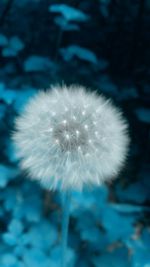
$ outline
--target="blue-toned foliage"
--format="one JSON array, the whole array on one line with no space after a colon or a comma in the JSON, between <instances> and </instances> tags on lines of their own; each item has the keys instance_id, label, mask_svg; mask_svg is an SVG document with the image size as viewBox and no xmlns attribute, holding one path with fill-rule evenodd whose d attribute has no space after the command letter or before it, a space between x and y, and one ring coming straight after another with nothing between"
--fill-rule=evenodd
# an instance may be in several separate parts
<instances>
[{"instance_id":1,"label":"blue-toned foliage","mask_svg":"<svg viewBox=\"0 0 150 267\"><path fill-rule=\"evenodd\" d=\"M142 107L140 107L136 109L135 112L135 113L139 120L146 123L150 123L150 109Z\"/></svg>"},{"instance_id":2,"label":"blue-toned foliage","mask_svg":"<svg viewBox=\"0 0 150 267\"><path fill-rule=\"evenodd\" d=\"M116 190L117 195L120 199L121 200L126 202L130 202L142 204L144 202L148 199L150 199L149 191L149 187L145 187L145 185L141 182L136 182L124 188L117 186L117 192Z\"/></svg>"},{"instance_id":3,"label":"blue-toned foliage","mask_svg":"<svg viewBox=\"0 0 150 267\"><path fill-rule=\"evenodd\" d=\"M103 254L98 257L95 257L93 260L94 266L97 267L101 266L101 267L105 266L114 267L131 267L129 254L128 250L124 247L122 247L120 248L115 249L112 251L107 251L107 252Z\"/></svg>"},{"instance_id":4,"label":"blue-toned foliage","mask_svg":"<svg viewBox=\"0 0 150 267\"><path fill-rule=\"evenodd\" d=\"M2 50L2 55L5 57L13 57L17 56L20 51L24 49L24 44L18 36L14 36L10 38L6 44ZM4 39L3 42L4 44Z\"/></svg>"},{"instance_id":5,"label":"blue-toned foliage","mask_svg":"<svg viewBox=\"0 0 150 267\"><path fill-rule=\"evenodd\" d=\"M150 267L150 239L149 222L150 206L149 149L148 145L150 116L149 106L150 42L150 1L117 1L109 0L87 1L75 1L7 0L1 0L0 5L0 142L1 147L0 178L0 267L59 267L61 254L61 230L62 212L61 199L59 191L51 192L27 178L27 174L20 170L19 163L11 136L14 129L14 120L22 111L28 100L39 90L49 88L50 84L63 83L69 84L74 83L85 85L96 90L98 94L105 94L114 100L117 105L121 106L127 118L129 125L129 133L131 140L129 155L124 169L119 175L119 179L109 184L93 189L85 189L82 193L73 191L70 212L69 238L67 254L67 267Z\"/></svg>"},{"instance_id":6,"label":"blue-toned foliage","mask_svg":"<svg viewBox=\"0 0 150 267\"><path fill-rule=\"evenodd\" d=\"M27 72L32 72L45 71L43 72L50 70L53 66L54 68L54 64L46 57L44 57L36 55L33 55L26 59L26 61L24 63L24 70Z\"/></svg>"},{"instance_id":7,"label":"blue-toned foliage","mask_svg":"<svg viewBox=\"0 0 150 267\"><path fill-rule=\"evenodd\" d=\"M104 18L107 18L109 15L109 5L111 2L111 0L99 0L100 4L100 12Z\"/></svg>"},{"instance_id":8,"label":"blue-toned foliage","mask_svg":"<svg viewBox=\"0 0 150 267\"><path fill-rule=\"evenodd\" d=\"M85 22L89 20L89 16L84 13L78 9L72 7L64 4L54 4L49 7L49 11L53 13L60 14L59 16L57 15L54 19L55 24L59 26L62 30L67 31L75 31L80 29L80 27L76 24L75 23L81 22Z\"/></svg>"},{"instance_id":9,"label":"blue-toned foliage","mask_svg":"<svg viewBox=\"0 0 150 267\"><path fill-rule=\"evenodd\" d=\"M75 31L80 29L80 27L74 23L70 23L70 21L68 22L69 21L63 18L65 17L57 16L56 16L54 20L55 24L59 26L62 30L67 31Z\"/></svg>"},{"instance_id":10,"label":"blue-toned foliage","mask_svg":"<svg viewBox=\"0 0 150 267\"><path fill-rule=\"evenodd\" d=\"M82 60L87 61L93 64L97 64L98 62L98 60L96 56L93 52L88 49L81 47L77 45L72 45L70 46L65 48L61 48L60 51L60 53L65 61L69 61L73 59L75 57L76 57Z\"/></svg>"},{"instance_id":11,"label":"blue-toned foliage","mask_svg":"<svg viewBox=\"0 0 150 267\"><path fill-rule=\"evenodd\" d=\"M2 46L6 47L4 46L8 45L8 40L6 36L2 34L0 34L0 47L4 47Z\"/></svg>"},{"instance_id":12,"label":"blue-toned foliage","mask_svg":"<svg viewBox=\"0 0 150 267\"><path fill-rule=\"evenodd\" d=\"M89 16L85 14L81 11L80 10L73 7L69 6L65 4L54 4L50 6L49 9L50 12L59 13L68 21L75 21L80 22L87 21L89 18Z\"/></svg>"},{"instance_id":13,"label":"blue-toned foliage","mask_svg":"<svg viewBox=\"0 0 150 267\"><path fill-rule=\"evenodd\" d=\"M150 233L149 229L144 229L143 233L140 236L135 239L129 240L127 243L128 248L131 250L132 250L132 257L131 255L132 266L138 267L143 266L145 267L149 266L150 260Z\"/></svg>"},{"instance_id":14,"label":"blue-toned foliage","mask_svg":"<svg viewBox=\"0 0 150 267\"><path fill-rule=\"evenodd\" d=\"M0 164L0 175L1 173L0 180L0 188L2 188L6 187L9 182L10 181L15 178L16 178L18 171L16 168L14 168L4 165Z\"/></svg>"}]
</instances>

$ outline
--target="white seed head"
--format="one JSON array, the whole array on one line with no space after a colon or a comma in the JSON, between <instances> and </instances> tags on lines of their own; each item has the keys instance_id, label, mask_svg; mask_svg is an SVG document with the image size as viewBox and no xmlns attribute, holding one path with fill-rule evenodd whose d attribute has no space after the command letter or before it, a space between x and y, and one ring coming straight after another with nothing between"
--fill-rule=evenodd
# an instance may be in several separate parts
<instances>
[{"instance_id":1,"label":"white seed head","mask_svg":"<svg viewBox=\"0 0 150 267\"><path fill-rule=\"evenodd\" d=\"M72 189L70 188L81 190L86 185L101 185L103 182L111 180L118 172L122 166L126 158L129 141L127 133L127 125L120 112L113 104L102 96L87 92L84 87L71 85L70 87L62 86L64 87L56 86L45 92L40 92L28 102L22 114L16 120L16 130L13 136L13 139L17 147L18 155L21 159L20 162L22 168L27 170L32 178L37 180L46 185L51 189Z\"/></svg>"}]
</instances>

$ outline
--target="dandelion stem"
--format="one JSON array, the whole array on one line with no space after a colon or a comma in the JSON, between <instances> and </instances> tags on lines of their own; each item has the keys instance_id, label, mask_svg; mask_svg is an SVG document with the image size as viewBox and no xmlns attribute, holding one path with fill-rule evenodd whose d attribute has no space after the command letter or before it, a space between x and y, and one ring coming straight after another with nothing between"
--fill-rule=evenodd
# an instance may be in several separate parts
<instances>
[{"instance_id":1,"label":"dandelion stem","mask_svg":"<svg viewBox=\"0 0 150 267\"><path fill-rule=\"evenodd\" d=\"M63 216L62 221L62 248L61 263L61 267L66 267L67 249L68 232L69 222L69 213L70 207L71 193L68 191L67 191L63 193L62 196L63 215L61 216Z\"/></svg>"}]
</instances>

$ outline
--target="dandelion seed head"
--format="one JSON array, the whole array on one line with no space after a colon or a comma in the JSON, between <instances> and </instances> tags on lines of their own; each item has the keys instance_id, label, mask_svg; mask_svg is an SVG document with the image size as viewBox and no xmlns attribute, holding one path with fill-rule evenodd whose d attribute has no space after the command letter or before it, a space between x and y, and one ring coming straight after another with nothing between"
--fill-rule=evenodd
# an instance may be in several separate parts
<instances>
[{"instance_id":1,"label":"dandelion seed head","mask_svg":"<svg viewBox=\"0 0 150 267\"><path fill-rule=\"evenodd\" d=\"M51 189L61 188L62 190L74 188L81 190L86 185L101 185L103 182L108 181L119 172L125 161L127 153L129 141L127 130L127 125L121 113L111 102L106 100L103 96L87 92L85 88L73 85L69 87L63 86L62 87L56 86L45 92L40 92L28 102L22 114L16 120L15 126L16 128L13 138L16 145L20 162L22 168L27 170L31 178L35 179L46 185Z\"/></svg>"}]
</instances>

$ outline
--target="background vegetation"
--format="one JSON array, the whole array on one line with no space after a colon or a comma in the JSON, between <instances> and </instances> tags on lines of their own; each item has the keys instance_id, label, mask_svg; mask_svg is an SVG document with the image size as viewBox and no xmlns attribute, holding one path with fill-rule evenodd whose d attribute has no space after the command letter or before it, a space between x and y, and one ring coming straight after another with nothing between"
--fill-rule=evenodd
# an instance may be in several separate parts
<instances>
[{"instance_id":1,"label":"background vegetation","mask_svg":"<svg viewBox=\"0 0 150 267\"><path fill-rule=\"evenodd\" d=\"M48 192L37 184L27 179L19 169L10 137L13 126L14 117L19 114L27 100L38 90L48 88L51 83L78 83L91 88L113 99L117 106L121 106L129 122L131 141L129 156L125 168L114 183L82 194L74 191L72 200L68 260L68 266L93 267L150 267L150 238L149 221L150 185L148 161L149 149L149 134L150 112L149 108L150 66L150 0L144 0L90 0L55 1L45 0L0 0L0 122L1 132L0 136L1 146L0 185L0 267L59 267L61 207L59 192Z\"/></svg>"}]
</instances>

